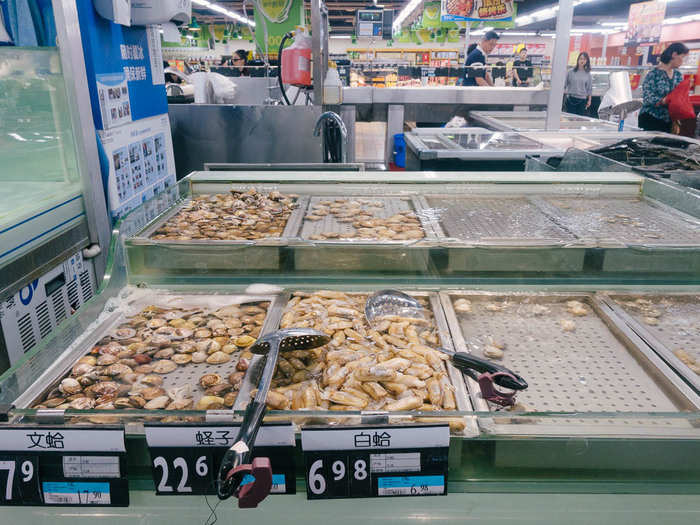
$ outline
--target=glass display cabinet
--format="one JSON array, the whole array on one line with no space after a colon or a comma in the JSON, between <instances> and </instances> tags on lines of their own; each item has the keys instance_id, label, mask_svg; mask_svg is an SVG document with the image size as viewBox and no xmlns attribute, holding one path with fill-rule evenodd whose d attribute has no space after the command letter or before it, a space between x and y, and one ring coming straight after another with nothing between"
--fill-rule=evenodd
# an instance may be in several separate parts
<instances>
[{"instance_id":1,"label":"glass display cabinet","mask_svg":"<svg viewBox=\"0 0 700 525\"><path fill-rule=\"evenodd\" d=\"M472 124L498 131L545 131L546 112L530 111L519 112L491 111L469 111L469 118ZM562 113L560 127L560 131L582 131L586 130L607 131L614 131L618 129L618 123L606 121L578 115ZM626 125L627 131L636 129Z\"/></svg>"},{"instance_id":2,"label":"glass display cabinet","mask_svg":"<svg viewBox=\"0 0 700 525\"><path fill-rule=\"evenodd\" d=\"M379 176L367 173L259 173L199 172L131 212L114 230L107 275L98 295L0 379L0 396L10 428L125 429L127 461L121 477L127 477L132 505L157 505L151 495L166 485L144 434L154 427L177 429L239 424L259 379L263 358L249 353L249 343L281 328L306 327L321 329L332 339L328 346L307 354L284 350L273 379L265 425L292 425L295 444L284 482L289 491L303 493L309 476L301 435L310 429L443 428L450 434L444 457L448 496L433 515L448 514L476 493L604 492L697 494L700 489L700 403L698 388L700 237L697 200L681 187L622 173L587 174L425 173ZM438 347L490 360L522 376L529 385L505 408L482 383L483 377L457 370ZM390 287L409 293L422 305L422 319L393 318L380 328L368 321L364 308L369 293ZM315 504L297 496L272 496L261 504L272 511L284 500L287 508ZM217 468L224 449L217 448L206 464ZM375 375L380 367L393 367L383 379ZM372 500L381 515L389 508ZM214 495L213 483L202 489Z\"/></svg>"}]
</instances>

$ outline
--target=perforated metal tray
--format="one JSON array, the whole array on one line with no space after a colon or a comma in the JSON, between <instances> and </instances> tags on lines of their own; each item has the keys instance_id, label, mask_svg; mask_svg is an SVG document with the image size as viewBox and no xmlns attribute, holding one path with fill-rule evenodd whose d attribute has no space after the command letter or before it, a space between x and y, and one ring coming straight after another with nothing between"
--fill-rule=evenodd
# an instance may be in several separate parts
<instances>
[{"instance_id":1,"label":"perforated metal tray","mask_svg":"<svg viewBox=\"0 0 700 525\"><path fill-rule=\"evenodd\" d=\"M590 294L516 294L441 292L441 299L457 351L471 352L483 358L484 346L490 342L505 344L504 357L498 362L522 375L529 382L529 388L517 395L518 402L525 406L525 411L611 413L676 412L700 407L700 398L612 312L605 312ZM523 420L509 420L505 411L503 417L485 418L479 421L484 431L495 434L538 435L632 436L661 437L697 435L698 431L683 419L646 419L642 416L619 421L614 419L538 418ZM468 377L467 385L475 407L481 411L494 410L483 398L476 382ZM588 313L584 316L575 316L567 312L566 303L569 299L585 303ZM456 313L452 301L462 297L469 299L472 304L472 313ZM563 319L575 322L575 331L565 331L559 323ZM499 311L487 310L488 303L506 307ZM544 306L547 310L537 314L535 305Z\"/></svg>"},{"instance_id":2,"label":"perforated metal tray","mask_svg":"<svg viewBox=\"0 0 700 525\"><path fill-rule=\"evenodd\" d=\"M23 393L14 403L18 408L25 408L37 403L61 379L69 372L79 358L87 354L96 343L122 324L128 316L135 315L148 305L153 305L170 308L200 308L213 309L234 304L246 304L267 301L271 302L261 329L261 335L269 332L278 326L281 313L281 297L273 295L244 295L178 294L158 292L145 294L135 291L133 300L128 301L128 307L118 309L102 318L95 330L77 343L68 348L56 361L54 365L43 373L32 386ZM161 376L164 381L162 387L166 390L191 384L195 404L204 394L198 383L200 377L207 373L217 373L225 379L234 371L241 351L231 353L231 360L218 366L206 363L190 363L178 367L175 371Z\"/></svg>"},{"instance_id":3,"label":"perforated metal tray","mask_svg":"<svg viewBox=\"0 0 700 525\"><path fill-rule=\"evenodd\" d=\"M439 234L473 244L531 244L553 245L569 243L576 240L575 236L558 225L549 217L543 213L526 197L505 195L497 197L428 197L427 201L437 218Z\"/></svg>"},{"instance_id":4,"label":"perforated metal tray","mask_svg":"<svg viewBox=\"0 0 700 525\"><path fill-rule=\"evenodd\" d=\"M371 196L357 196L347 197L346 200L354 200L360 203L363 210L369 210L377 218L385 219L402 212L409 211L415 212L420 222L425 235L424 239L435 239L434 229L430 219L430 215L423 213L423 207L417 197L377 197ZM355 233L355 228L349 223L339 222L332 214L328 214L318 221L303 219L299 235L302 239L309 240L311 236L323 233L335 232L341 235ZM415 243L415 240L348 239L338 238L325 240L314 240L315 243L350 244L381 244L385 245ZM314 206L323 201L334 201L337 196L311 196L307 206L307 215L311 213ZM381 202L383 207L371 207L368 202Z\"/></svg>"},{"instance_id":5,"label":"perforated metal tray","mask_svg":"<svg viewBox=\"0 0 700 525\"><path fill-rule=\"evenodd\" d=\"M625 321L636 334L648 344L672 367L689 382L700 393L700 376L688 367L674 352L684 350L700 367L700 294L651 294L647 293L625 294L608 293L599 296L617 315ZM655 318L656 325L651 324L640 308L624 304L638 300L643 299L651 301L653 309L657 310L661 315Z\"/></svg>"},{"instance_id":6,"label":"perforated metal tray","mask_svg":"<svg viewBox=\"0 0 700 525\"><path fill-rule=\"evenodd\" d=\"M582 240L589 240L597 243L628 246L689 247L700 247L700 221L662 204L647 198L581 198L559 197L539 197L532 200L560 226Z\"/></svg>"},{"instance_id":7,"label":"perforated metal tray","mask_svg":"<svg viewBox=\"0 0 700 525\"><path fill-rule=\"evenodd\" d=\"M415 297L428 297L441 345L449 350L454 348L447 321L438 294L434 292L412 291L407 290L403 292ZM254 356L239 392L239 395L234 405L234 409L239 410L245 409L251 397L252 390L256 388L264 362L261 356ZM454 393L458 411L469 411L473 410L468 391L462 374L448 362L445 362L448 376L455 389ZM279 324L287 303L292 298L292 292L285 292L279 302L274 304L276 323L272 330L279 329ZM465 417L466 426L463 435L468 436L475 436L479 433L475 417ZM389 412L382 412L390 421L403 422L409 422L407 416L396 416ZM304 411L288 410L291 416L300 416L297 421L304 421ZM377 417L379 412L369 411L368 417ZM372 292L352 291L347 294L367 294ZM338 411L338 416L342 418L342 411ZM432 416L440 412L431 412ZM349 419L348 424L353 423Z\"/></svg>"}]
</instances>

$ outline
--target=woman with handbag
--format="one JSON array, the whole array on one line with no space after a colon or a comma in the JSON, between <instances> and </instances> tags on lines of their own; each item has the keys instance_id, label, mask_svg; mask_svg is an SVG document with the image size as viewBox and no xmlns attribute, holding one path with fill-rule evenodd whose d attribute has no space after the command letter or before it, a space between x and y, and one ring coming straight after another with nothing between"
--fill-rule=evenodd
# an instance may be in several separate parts
<instances>
[{"instance_id":1,"label":"woman with handbag","mask_svg":"<svg viewBox=\"0 0 700 525\"><path fill-rule=\"evenodd\" d=\"M678 70L690 50L682 43L672 43L659 57L660 64L646 75L643 84L643 105L640 111L638 122L640 128L650 131L672 132L672 121L669 113L667 96L682 82L682 74Z\"/></svg>"}]
</instances>

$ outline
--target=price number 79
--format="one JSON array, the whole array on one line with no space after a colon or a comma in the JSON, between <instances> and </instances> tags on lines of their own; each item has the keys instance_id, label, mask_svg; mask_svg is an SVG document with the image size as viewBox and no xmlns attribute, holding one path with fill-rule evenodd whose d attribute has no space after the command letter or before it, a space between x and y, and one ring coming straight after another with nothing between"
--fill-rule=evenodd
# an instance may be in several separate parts
<instances>
[{"instance_id":1,"label":"price number 79","mask_svg":"<svg viewBox=\"0 0 700 525\"><path fill-rule=\"evenodd\" d=\"M30 460L21 461L19 472L17 472L17 460L6 460L4 461L0 461L0 472L7 471L7 480L4 493L4 500L10 502L13 498L13 488L18 477L22 481L20 482L27 483L33 480L35 472L34 463Z\"/></svg>"}]
</instances>

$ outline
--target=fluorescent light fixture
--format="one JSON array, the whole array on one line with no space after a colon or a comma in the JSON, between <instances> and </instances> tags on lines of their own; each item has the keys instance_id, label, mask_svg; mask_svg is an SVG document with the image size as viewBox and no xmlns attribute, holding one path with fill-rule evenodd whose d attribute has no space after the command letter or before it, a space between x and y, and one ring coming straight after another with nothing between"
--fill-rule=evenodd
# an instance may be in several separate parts
<instances>
[{"instance_id":1,"label":"fluorescent light fixture","mask_svg":"<svg viewBox=\"0 0 700 525\"><path fill-rule=\"evenodd\" d=\"M398 15L394 21L392 25L394 31L400 30L401 25L406 19L410 15L413 13L418 6L423 4L423 0L411 0Z\"/></svg>"},{"instance_id":2,"label":"fluorescent light fixture","mask_svg":"<svg viewBox=\"0 0 700 525\"><path fill-rule=\"evenodd\" d=\"M664 20L663 25L672 25L676 24L692 22L696 21L700 21L700 13L691 14L679 17L668 18Z\"/></svg>"},{"instance_id":3,"label":"fluorescent light fixture","mask_svg":"<svg viewBox=\"0 0 700 525\"><path fill-rule=\"evenodd\" d=\"M350 35L331 35L330 38L333 39L350 39L353 37Z\"/></svg>"},{"instance_id":4,"label":"fluorescent light fixture","mask_svg":"<svg viewBox=\"0 0 700 525\"><path fill-rule=\"evenodd\" d=\"M625 21L620 21L616 22L601 22L600 25L610 27L620 27L627 26L629 22Z\"/></svg>"},{"instance_id":5,"label":"fluorescent light fixture","mask_svg":"<svg viewBox=\"0 0 700 525\"><path fill-rule=\"evenodd\" d=\"M549 7L543 8L523 16L517 17L515 22L516 26L520 26L527 25L535 21L541 21L553 18L555 17L559 9L559 4L555 4ZM593 2L599 0L574 0L573 5L576 6Z\"/></svg>"},{"instance_id":6,"label":"fluorescent light fixture","mask_svg":"<svg viewBox=\"0 0 700 525\"><path fill-rule=\"evenodd\" d=\"M255 27L255 22L233 11L227 9L219 5L209 1L205 0L192 0L192 4L198 5L219 13L242 23L244 23L252 27Z\"/></svg>"}]
</instances>

